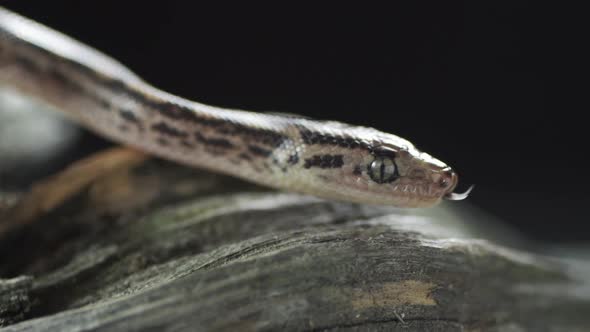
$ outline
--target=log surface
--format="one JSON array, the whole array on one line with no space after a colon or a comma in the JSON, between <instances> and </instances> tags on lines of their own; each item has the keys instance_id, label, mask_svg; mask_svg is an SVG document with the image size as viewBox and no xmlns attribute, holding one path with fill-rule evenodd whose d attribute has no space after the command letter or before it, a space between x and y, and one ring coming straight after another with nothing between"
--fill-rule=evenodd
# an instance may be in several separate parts
<instances>
[{"instance_id":1,"label":"log surface","mask_svg":"<svg viewBox=\"0 0 590 332\"><path fill-rule=\"evenodd\" d=\"M423 210L404 210L325 201L305 196L265 191L239 181L184 168L155 159L129 170L110 173L31 224L5 234L0 241L0 319L1 331L418 331L588 331L590 327L590 271L586 262L544 257L493 243L512 236L506 232L493 234L496 227L445 207Z\"/></svg>"}]
</instances>

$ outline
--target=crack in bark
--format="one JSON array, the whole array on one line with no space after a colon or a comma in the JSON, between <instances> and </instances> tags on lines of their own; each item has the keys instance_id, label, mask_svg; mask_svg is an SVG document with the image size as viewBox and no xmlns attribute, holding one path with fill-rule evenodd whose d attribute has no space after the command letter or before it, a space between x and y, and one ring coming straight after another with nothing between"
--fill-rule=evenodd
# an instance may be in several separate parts
<instances>
[{"instance_id":1,"label":"crack in bark","mask_svg":"<svg viewBox=\"0 0 590 332\"><path fill-rule=\"evenodd\" d=\"M231 264L243 258L255 257L257 255L261 253L269 253L279 251L283 249L303 244L317 244L331 242L342 242L350 239L334 238L323 238L306 238L304 237L310 233L302 231L298 231L289 234L289 236L281 239L269 240L259 243L254 244L246 248L241 249L235 252L225 255L207 263L203 264L190 272L201 270L206 270Z\"/></svg>"}]
</instances>

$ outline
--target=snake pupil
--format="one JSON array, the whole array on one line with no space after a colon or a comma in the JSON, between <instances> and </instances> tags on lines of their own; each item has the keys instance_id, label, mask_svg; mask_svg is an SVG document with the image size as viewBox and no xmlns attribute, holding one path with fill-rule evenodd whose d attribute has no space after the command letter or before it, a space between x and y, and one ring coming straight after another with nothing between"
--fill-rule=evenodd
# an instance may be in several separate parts
<instances>
[{"instance_id":1,"label":"snake pupil","mask_svg":"<svg viewBox=\"0 0 590 332\"><path fill-rule=\"evenodd\" d=\"M372 180L378 183L382 183L391 182L396 179L399 175L397 171L397 168L394 162L391 158L378 156L371 163L368 168L368 173Z\"/></svg>"}]
</instances>

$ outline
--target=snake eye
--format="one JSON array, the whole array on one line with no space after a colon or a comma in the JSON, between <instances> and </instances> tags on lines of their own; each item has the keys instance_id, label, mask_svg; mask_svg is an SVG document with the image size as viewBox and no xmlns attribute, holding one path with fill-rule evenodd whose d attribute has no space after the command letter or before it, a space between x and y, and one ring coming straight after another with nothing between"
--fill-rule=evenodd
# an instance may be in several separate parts
<instances>
[{"instance_id":1,"label":"snake eye","mask_svg":"<svg viewBox=\"0 0 590 332\"><path fill-rule=\"evenodd\" d=\"M395 180L399 175L395 162L390 157L378 156L368 165L368 174L372 180L378 183L382 183L391 182Z\"/></svg>"}]
</instances>

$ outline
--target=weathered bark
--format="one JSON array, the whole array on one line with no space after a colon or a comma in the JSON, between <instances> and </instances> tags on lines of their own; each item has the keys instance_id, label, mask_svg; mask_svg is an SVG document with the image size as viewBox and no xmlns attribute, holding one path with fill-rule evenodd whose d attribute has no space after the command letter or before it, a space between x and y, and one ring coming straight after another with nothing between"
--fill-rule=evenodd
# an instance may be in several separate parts
<instances>
[{"instance_id":1,"label":"weathered bark","mask_svg":"<svg viewBox=\"0 0 590 332\"><path fill-rule=\"evenodd\" d=\"M32 282L32 278L28 277L19 277L14 279L4 280L0 279L0 326L7 325L20 320L24 319L25 315L30 309L31 302L28 296Z\"/></svg>"},{"instance_id":2,"label":"weathered bark","mask_svg":"<svg viewBox=\"0 0 590 332\"><path fill-rule=\"evenodd\" d=\"M477 217L462 216L444 208L421 210L401 210L332 202L291 194L268 192L229 178L202 173L159 161L151 161L131 170L110 173L35 222L11 231L0 240L0 277L14 279L0 280L0 322L6 331L80 331L93 330L126 331L134 330L175 331L367 330L440 331L587 331L590 327L589 272L583 263L528 254L480 240L488 231Z\"/></svg>"}]
</instances>

